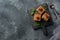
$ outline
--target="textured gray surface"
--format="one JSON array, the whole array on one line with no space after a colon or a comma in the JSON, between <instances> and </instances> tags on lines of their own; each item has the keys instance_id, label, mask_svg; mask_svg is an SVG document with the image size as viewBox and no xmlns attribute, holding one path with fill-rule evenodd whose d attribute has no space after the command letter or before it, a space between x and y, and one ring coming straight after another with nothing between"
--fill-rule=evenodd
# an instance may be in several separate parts
<instances>
[{"instance_id":1,"label":"textured gray surface","mask_svg":"<svg viewBox=\"0 0 60 40\"><path fill-rule=\"evenodd\" d=\"M59 26L56 26L58 27L53 30L53 36L48 40L60 40L60 24Z\"/></svg>"},{"instance_id":2,"label":"textured gray surface","mask_svg":"<svg viewBox=\"0 0 60 40\"><path fill-rule=\"evenodd\" d=\"M48 40L48 38L44 36L42 31L41 30L35 31L33 30L30 19L28 15L27 10L28 9L32 8L44 2L51 2L55 3L56 8L59 12L60 10L60 1L58 0L50 0L52 1L46 0L0 0L0 40L27 40L25 39L30 40ZM60 22L59 19L56 21L57 23L58 26Z\"/></svg>"}]
</instances>

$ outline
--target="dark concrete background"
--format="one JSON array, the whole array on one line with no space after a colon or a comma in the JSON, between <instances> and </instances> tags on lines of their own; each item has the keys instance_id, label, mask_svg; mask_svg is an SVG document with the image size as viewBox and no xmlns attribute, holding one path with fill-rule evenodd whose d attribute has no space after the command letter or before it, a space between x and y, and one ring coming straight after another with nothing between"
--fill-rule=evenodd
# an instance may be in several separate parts
<instances>
[{"instance_id":1,"label":"dark concrete background","mask_svg":"<svg viewBox=\"0 0 60 40\"><path fill-rule=\"evenodd\" d=\"M49 0L51 1L47 0L0 0L0 40L46 40L50 39L44 36L42 31L41 30L35 31L33 29L31 24L32 24L27 12L27 10L36 6L40 4L45 2L50 3L48 2L53 2L56 7L57 10L60 11L60 0ZM59 18L57 21L55 21L57 24L58 26L60 23Z\"/></svg>"}]
</instances>

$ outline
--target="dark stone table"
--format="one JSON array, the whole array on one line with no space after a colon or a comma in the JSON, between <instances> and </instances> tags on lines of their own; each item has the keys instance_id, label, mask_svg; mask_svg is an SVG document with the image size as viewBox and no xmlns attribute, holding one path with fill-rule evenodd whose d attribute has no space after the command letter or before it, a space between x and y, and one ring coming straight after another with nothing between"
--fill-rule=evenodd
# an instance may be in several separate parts
<instances>
[{"instance_id":1,"label":"dark stone table","mask_svg":"<svg viewBox=\"0 0 60 40\"><path fill-rule=\"evenodd\" d=\"M27 10L41 4L42 3L47 2L51 2L55 3L56 8L59 12L60 10L60 1L58 0L59 1L55 0L50 0L52 1L45 0L47 1L43 0L0 0L0 40L46 40L50 39L43 35L43 34L42 30L34 31L31 24L32 24L31 20L28 15ZM59 18L56 22L57 22L58 25L60 22L59 20L58 22Z\"/></svg>"}]
</instances>

